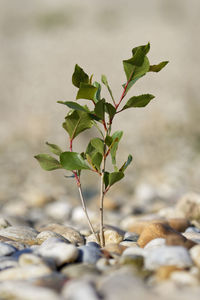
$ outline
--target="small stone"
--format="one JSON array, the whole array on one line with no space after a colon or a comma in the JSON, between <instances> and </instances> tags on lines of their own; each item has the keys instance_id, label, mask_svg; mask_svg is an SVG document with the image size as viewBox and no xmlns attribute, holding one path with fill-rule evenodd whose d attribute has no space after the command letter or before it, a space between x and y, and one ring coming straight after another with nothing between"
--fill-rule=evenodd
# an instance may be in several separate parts
<instances>
[{"instance_id":1,"label":"small stone","mask_svg":"<svg viewBox=\"0 0 200 300\"><path fill-rule=\"evenodd\" d=\"M89 276L94 277L100 274L99 270L98 270L94 264L90 264L84 263L85 264L80 263L76 263L76 264L67 265L62 268L61 272L68 277L72 279L75 278L83 278Z\"/></svg>"},{"instance_id":2,"label":"small stone","mask_svg":"<svg viewBox=\"0 0 200 300\"><path fill-rule=\"evenodd\" d=\"M125 241L120 242L120 245L127 247L138 247L138 246L137 242L129 241L123 240Z\"/></svg>"},{"instance_id":3,"label":"small stone","mask_svg":"<svg viewBox=\"0 0 200 300\"><path fill-rule=\"evenodd\" d=\"M76 261L77 258L79 253L78 249L73 245L72 244L68 244L59 241L55 243L53 242L51 237L50 239L45 241L37 250L36 253L40 255L45 258L52 258L55 262L57 266L60 266L66 263L70 263Z\"/></svg>"},{"instance_id":4,"label":"small stone","mask_svg":"<svg viewBox=\"0 0 200 300\"><path fill-rule=\"evenodd\" d=\"M126 232L124 236L124 241L130 241L137 242L137 241L139 237L139 235L137 234L135 234L131 232Z\"/></svg>"},{"instance_id":5,"label":"small stone","mask_svg":"<svg viewBox=\"0 0 200 300\"><path fill-rule=\"evenodd\" d=\"M38 244L40 245L46 240L53 237L58 238L62 240L64 241L62 242L69 243L69 241L61 235L55 232L51 231L43 231L39 233L36 238Z\"/></svg>"},{"instance_id":6,"label":"small stone","mask_svg":"<svg viewBox=\"0 0 200 300\"><path fill-rule=\"evenodd\" d=\"M94 247L92 247L85 245L87 246L83 246L79 247L79 254L78 261L81 262L95 264L103 255L99 249Z\"/></svg>"},{"instance_id":7,"label":"small stone","mask_svg":"<svg viewBox=\"0 0 200 300\"><path fill-rule=\"evenodd\" d=\"M196 265L196 266L200 268L200 245L198 245L194 246L191 250L190 248L190 254L192 259Z\"/></svg>"},{"instance_id":8,"label":"small stone","mask_svg":"<svg viewBox=\"0 0 200 300\"><path fill-rule=\"evenodd\" d=\"M10 226L12 225L5 219L1 217L0 218L0 229L6 228Z\"/></svg>"},{"instance_id":9,"label":"small stone","mask_svg":"<svg viewBox=\"0 0 200 300\"><path fill-rule=\"evenodd\" d=\"M185 231L184 233L200 233L200 229L195 227L188 227Z\"/></svg>"},{"instance_id":10,"label":"small stone","mask_svg":"<svg viewBox=\"0 0 200 300\"><path fill-rule=\"evenodd\" d=\"M155 270L164 265L174 265L181 268L188 267L192 266L192 261L188 252L184 247L178 246L164 246L148 251L148 255L145 256L145 267L150 270Z\"/></svg>"},{"instance_id":11,"label":"small stone","mask_svg":"<svg viewBox=\"0 0 200 300\"><path fill-rule=\"evenodd\" d=\"M108 251L111 255L112 257L112 254L119 255L121 255L123 252L127 247L121 245L116 243L112 243L107 245L102 249Z\"/></svg>"},{"instance_id":12,"label":"small stone","mask_svg":"<svg viewBox=\"0 0 200 300\"><path fill-rule=\"evenodd\" d=\"M108 259L105 258L101 258L97 261L96 266L99 271L106 271L111 267Z\"/></svg>"},{"instance_id":13,"label":"small stone","mask_svg":"<svg viewBox=\"0 0 200 300\"><path fill-rule=\"evenodd\" d=\"M45 207L45 211L47 214L49 216L56 220L67 220L69 218L72 211L72 205L68 202L61 200L62 201L57 201L50 203Z\"/></svg>"},{"instance_id":14,"label":"small stone","mask_svg":"<svg viewBox=\"0 0 200 300\"><path fill-rule=\"evenodd\" d=\"M112 198L106 197L104 199L104 207L106 211L109 210L107 211L111 211L119 209L119 205L118 201ZM99 202L99 199L98 200Z\"/></svg>"},{"instance_id":15,"label":"small stone","mask_svg":"<svg viewBox=\"0 0 200 300\"><path fill-rule=\"evenodd\" d=\"M14 247L5 243L0 242L0 256L5 256L13 254L17 249Z\"/></svg>"},{"instance_id":16,"label":"small stone","mask_svg":"<svg viewBox=\"0 0 200 300\"><path fill-rule=\"evenodd\" d=\"M123 242L124 234L122 234L116 230L114 229L105 229L104 232L105 245L106 245L114 243L119 244L122 240Z\"/></svg>"},{"instance_id":17,"label":"small stone","mask_svg":"<svg viewBox=\"0 0 200 300\"><path fill-rule=\"evenodd\" d=\"M9 268L17 267L18 265L18 260L16 258L8 256L6 256L2 257L4 256L0 257L0 270L6 269Z\"/></svg>"},{"instance_id":18,"label":"small stone","mask_svg":"<svg viewBox=\"0 0 200 300\"><path fill-rule=\"evenodd\" d=\"M137 247L130 247L126 249L123 251L122 257L123 256L136 256L134 255L141 256L145 256L146 252L143 248Z\"/></svg>"},{"instance_id":19,"label":"small stone","mask_svg":"<svg viewBox=\"0 0 200 300\"><path fill-rule=\"evenodd\" d=\"M163 223L167 224L167 221L164 221L163 218L151 219L149 220L148 218L147 220L132 216L130 216L123 220L121 224L122 228L130 232L134 232L136 234L140 235L146 226L148 226L152 223Z\"/></svg>"},{"instance_id":20,"label":"small stone","mask_svg":"<svg viewBox=\"0 0 200 300\"><path fill-rule=\"evenodd\" d=\"M146 244L144 248L145 250L154 249L165 245L166 241L164 238L157 238L150 241L150 242Z\"/></svg>"},{"instance_id":21,"label":"small stone","mask_svg":"<svg viewBox=\"0 0 200 300\"><path fill-rule=\"evenodd\" d=\"M29 265L40 265L45 264L42 258L34 254L30 253L24 253L26 254L22 254L19 258L19 264L21 267Z\"/></svg>"},{"instance_id":22,"label":"small stone","mask_svg":"<svg viewBox=\"0 0 200 300\"><path fill-rule=\"evenodd\" d=\"M200 233L196 232L197 233L193 232L186 232L182 234L186 237L186 238L191 240L196 243L200 244Z\"/></svg>"},{"instance_id":23,"label":"small stone","mask_svg":"<svg viewBox=\"0 0 200 300\"><path fill-rule=\"evenodd\" d=\"M138 240L138 245L141 247L143 247L149 242L153 239L158 238L167 238L168 235L172 235L175 236L176 240L185 241L186 241L186 238L179 233L174 230L169 226L167 224L159 223L151 223L150 225L145 227L140 236Z\"/></svg>"},{"instance_id":24,"label":"small stone","mask_svg":"<svg viewBox=\"0 0 200 300\"><path fill-rule=\"evenodd\" d=\"M160 266L156 271L156 278L158 281L163 280L169 279L171 275L174 271L181 270L183 270L183 267L182 269L177 267L178 266L172 265L163 265L165 266Z\"/></svg>"},{"instance_id":25,"label":"small stone","mask_svg":"<svg viewBox=\"0 0 200 300\"><path fill-rule=\"evenodd\" d=\"M41 287L32 285L32 284L26 281L25 282L13 281L5 281L1 283L0 284L0 295L3 296L2 300L14 299L17 300L36 300L34 299L41 300L47 299L50 300L61 300L60 296L55 292L52 290L48 288Z\"/></svg>"},{"instance_id":26,"label":"small stone","mask_svg":"<svg viewBox=\"0 0 200 300\"><path fill-rule=\"evenodd\" d=\"M42 227L37 228L37 229L39 232L46 231L52 231L61 235L73 244L78 245L83 245L84 243L84 237L75 229L71 227L63 225L53 223Z\"/></svg>"},{"instance_id":27,"label":"small stone","mask_svg":"<svg viewBox=\"0 0 200 300\"><path fill-rule=\"evenodd\" d=\"M36 243L36 237L38 233L37 231L30 227L24 226L10 226L8 227L0 230L0 236L5 236L3 237L9 238L15 241L29 245L32 245Z\"/></svg>"},{"instance_id":28,"label":"small stone","mask_svg":"<svg viewBox=\"0 0 200 300\"><path fill-rule=\"evenodd\" d=\"M81 300L85 299L90 300L98 300L102 299L100 298L95 290L94 286L89 282L81 280L73 280L65 285L63 289L62 294L63 295L65 299L72 299Z\"/></svg>"},{"instance_id":29,"label":"small stone","mask_svg":"<svg viewBox=\"0 0 200 300\"><path fill-rule=\"evenodd\" d=\"M179 232L184 232L190 225L190 223L188 219L184 218L171 218L167 219L167 221L170 227Z\"/></svg>"},{"instance_id":30,"label":"small stone","mask_svg":"<svg viewBox=\"0 0 200 300\"><path fill-rule=\"evenodd\" d=\"M25 280L37 277L40 277L51 273L51 269L44 265L31 265L29 266L19 267L6 269L1 271L0 274L0 281L9 280Z\"/></svg>"},{"instance_id":31,"label":"small stone","mask_svg":"<svg viewBox=\"0 0 200 300\"><path fill-rule=\"evenodd\" d=\"M177 283L175 284L182 284L180 285L185 286L187 285L192 286L199 285L199 281L197 277L192 274L188 273L190 272L184 271L175 271L171 274L170 279L171 280L175 282Z\"/></svg>"},{"instance_id":32,"label":"small stone","mask_svg":"<svg viewBox=\"0 0 200 300\"><path fill-rule=\"evenodd\" d=\"M200 220L200 194L190 193L185 195L178 201L178 202L176 206L176 210L182 213L182 216L189 219L190 220Z\"/></svg>"},{"instance_id":33,"label":"small stone","mask_svg":"<svg viewBox=\"0 0 200 300\"><path fill-rule=\"evenodd\" d=\"M171 246L182 246L188 249L189 249L196 245L196 244L193 240L187 239L184 240L180 238L178 238L174 235L171 235L171 234L166 237L166 245Z\"/></svg>"}]
</instances>

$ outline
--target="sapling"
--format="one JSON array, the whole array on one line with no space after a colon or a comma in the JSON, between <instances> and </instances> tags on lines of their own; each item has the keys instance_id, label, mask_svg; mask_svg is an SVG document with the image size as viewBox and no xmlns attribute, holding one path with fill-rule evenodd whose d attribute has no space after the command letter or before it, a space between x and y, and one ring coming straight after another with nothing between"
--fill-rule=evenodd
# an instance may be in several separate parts
<instances>
[{"instance_id":1,"label":"sapling","mask_svg":"<svg viewBox=\"0 0 200 300\"><path fill-rule=\"evenodd\" d=\"M101 82L107 88L110 98L110 102L101 96L101 84L93 80L93 75L90 76L76 63L72 79L73 85L78 89L75 101L58 101L58 103L65 105L70 109L62 125L68 134L68 151L63 151L59 146L50 143L46 143L52 153L58 156L58 160L48 154L40 154L35 156L43 169L49 171L57 169L64 169L71 172L70 176L66 175L75 179L79 192L81 203L89 225L90 229L98 243L103 247L105 243L104 240L104 198L112 186L123 178L126 170L132 160L132 156L130 154L122 166L118 166L116 158L119 143L123 135L122 131L112 132L112 126L117 114L123 113L126 109L144 107L155 97L151 94L144 94L130 97L122 107L122 103L128 92L137 81L149 72L158 72L166 66L168 62L167 60L155 65L151 65L147 56L150 49L150 43L147 44L133 48L131 58L122 61L126 77L126 82L122 85L123 89L121 95L118 99L114 97L107 79L105 75L102 75ZM99 234L95 231L88 215L86 204L83 196L81 184L81 177L84 170L90 171L96 173L100 179L100 196L99 209L100 215L99 224ZM98 132L98 136L91 139L88 143L87 147L84 152L74 152L73 149L74 140L84 131L90 129L95 126ZM80 99L88 101L92 104L92 109L85 105L81 105L76 101ZM112 170L106 170L106 160L111 156Z\"/></svg>"}]
</instances>

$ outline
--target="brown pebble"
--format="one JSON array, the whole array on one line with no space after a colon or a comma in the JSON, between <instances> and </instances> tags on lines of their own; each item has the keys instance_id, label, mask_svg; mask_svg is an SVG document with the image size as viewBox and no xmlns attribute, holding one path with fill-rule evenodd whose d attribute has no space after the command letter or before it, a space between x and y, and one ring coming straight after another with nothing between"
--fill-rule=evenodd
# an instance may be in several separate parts
<instances>
[{"instance_id":1,"label":"brown pebble","mask_svg":"<svg viewBox=\"0 0 200 300\"><path fill-rule=\"evenodd\" d=\"M171 218L167 220L170 227L171 227L175 230L180 232L184 232L190 225L190 223L188 219L184 218Z\"/></svg>"},{"instance_id":2,"label":"brown pebble","mask_svg":"<svg viewBox=\"0 0 200 300\"><path fill-rule=\"evenodd\" d=\"M103 250L107 250L110 254L111 252L111 257L113 252L113 254L121 255L123 252L127 247L124 246L116 243L112 243L107 245L103 248Z\"/></svg>"},{"instance_id":3,"label":"brown pebble","mask_svg":"<svg viewBox=\"0 0 200 300\"><path fill-rule=\"evenodd\" d=\"M140 236L137 242L139 246L143 248L145 245L153 239L158 238L167 238L167 236L172 235L180 241L186 241L186 238L183 236L178 232L172 229L169 225L161 223L152 223L145 227Z\"/></svg>"},{"instance_id":4,"label":"brown pebble","mask_svg":"<svg viewBox=\"0 0 200 300\"><path fill-rule=\"evenodd\" d=\"M171 246L182 246L188 249L192 248L194 246L198 244L193 241L186 238L185 239L184 241L182 238L184 236L181 236L181 238L178 236L169 234L166 238L166 245Z\"/></svg>"},{"instance_id":5,"label":"brown pebble","mask_svg":"<svg viewBox=\"0 0 200 300\"><path fill-rule=\"evenodd\" d=\"M181 271L185 269L179 268L177 266L173 265L167 265L165 266L161 266L157 269L156 274L156 278L158 281L163 280L169 279L172 272L177 271Z\"/></svg>"}]
</instances>

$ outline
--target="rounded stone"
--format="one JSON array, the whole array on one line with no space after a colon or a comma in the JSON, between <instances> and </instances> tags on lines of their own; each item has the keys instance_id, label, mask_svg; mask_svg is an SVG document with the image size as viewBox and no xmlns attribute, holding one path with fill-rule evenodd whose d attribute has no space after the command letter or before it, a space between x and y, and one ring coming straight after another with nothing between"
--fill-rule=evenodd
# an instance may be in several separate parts
<instances>
[{"instance_id":1,"label":"rounded stone","mask_svg":"<svg viewBox=\"0 0 200 300\"><path fill-rule=\"evenodd\" d=\"M194 246L191 250L190 248L190 254L192 259L196 265L197 266L200 268L200 245L198 245Z\"/></svg>"},{"instance_id":2,"label":"rounded stone","mask_svg":"<svg viewBox=\"0 0 200 300\"><path fill-rule=\"evenodd\" d=\"M178 202L176 206L176 210L182 213L182 216L189 219L190 220L200 220L200 194L190 193L185 195L178 201Z\"/></svg>"},{"instance_id":3,"label":"rounded stone","mask_svg":"<svg viewBox=\"0 0 200 300\"><path fill-rule=\"evenodd\" d=\"M122 257L123 256L136 256L134 255L141 256L145 256L146 252L143 248L135 247L130 247L126 249L123 251Z\"/></svg>"},{"instance_id":4,"label":"rounded stone","mask_svg":"<svg viewBox=\"0 0 200 300\"><path fill-rule=\"evenodd\" d=\"M51 224L37 228L37 229L39 232L46 231L52 231L61 235L73 244L78 245L83 245L84 243L84 237L75 229L71 227L63 225L52 223L54 224Z\"/></svg>"},{"instance_id":5,"label":"rounded stone","mask_svg":"<svg viewBox=\"0 0 200 300\"><path fill-rule=\"evenodd\" d=\"M186 237L186 238L191 240L196 243L200 244L200 233L198 232L186 232L182 234Z\"/></svg>"},{"instance_id":6,"label":"rounded stone","mask_svg":"<svg viewBox=\"0 0 200 300\"><path fill-rule=\"evenodd\" d=\"M12 254L16 251L18 250L14 247L5 243L0 242L0 256L7 256Z\"/></svg>"},{"instance_id":7,"label":"rounded stone","mask_svg":"<svg viewBox=\"0 0 200 300\"><path fill-rule=\"evenodd\" d=\"M79 254L78 261L81 262L87 263L94 264L102 257L103 257L103 255L99 249L94 247L92 247L85 245L87 246L83 246L79 247Z\"/></svg>"},{"instance_id":8,"label":"rounded stone","mask_svg":"<svg viewBox=\"0 0 200 300\"><path fill-rule=\"evenodd\" d=\"M10 226L8 227L0 230L0 236L5 236L3 237L9 238L15 241L23 243L28 245L32 245L36 243L36 237L38 233L37 231L30 227L24 226Z\"/></svg>"},{"instance_id":9,"label":"rounded stone","mask_svg":"<svg viewBox=\"0 0 200 300\"><path fill-rule=\"evenodd\" d=\"M36 238L38 244L40 245L46 240L53 237L58 238L62 240L66 243L69 243L69 241L61 235L55 232L51 231L43 231L39 233Z\"/></svg>"},{"instance_id":10,"label":"rounded stone","mask_svg":"<svg viewBox=\"0 0 200 300\"><path fill-rule=\"evenodd\" d=\"M167 219L167 221L170 227L171 227L175 230L179 232L184 232L190 225L190 223L188 219L184 218L171 218Z\"/></svg>"},{"instance_id":11,"label":"rounded stone","mask_svg":"<svg viewBox=\"0 0 200 300\"><path fill-rule=\"evenodd\" d=\"M1 217L0 218L0 229L6 228L10 226L12 225L5 219Z\"/></svg>"},{"instance_id":12,"label":"rounded stone","mask_svg":"<svg viewBox=\"0 0 200 300\"><path fill-rule=\"evenodd\" d=\"M150 241L150 242L146 244L144 248L145 250L154 249L165 245L166 241L166 239L162 238L157 238Z\"/></svg>"},{"instance_id":13,"label":"rounded stone","mask_svg":"<svg viewBox=\"0 0 200 300\"><path fill-rule=\"evenodd\" d=\"M65 285L62 291L62 295L64 296L64 299L72 299L81 300L85 299L90 300L98 300L100 299L95 290L94 286L89 282L82 280L74 280L72 281L71 281Z\"/></svg>"},{"instance_id":14,"label":"rounded stone","mask_svg":"<svg viewBox=\"0 0 200 300\"><path fill-rule=\"evenodd\" d=\"M104 232L105 245L112 244L114 243L119 244L122 240L123 242L124 235L117 231L118 230L110 229L105 229Z\"/></svg>"},{"instance_id":15,"label":"rounded stone","mask_svg":"<svg viewBox=\"0 0 200 300\"><path fill-rule=\"evenodd\" d=\"M160 266L156 271L156 279L159 281L165 280L170 278L171 274L175 271L180 270L185 270L182 268L183 269L176 267L178 266L170 265L163 265L165 266Z\"/></svg>"},{"instance_id":16,"label":"rounded stone","mask_svg":"<svg viewBox=\"0 0 200 300\"><path fill-rule=\"evenodd\" d=\"M164 246L157 248L147 252L149 253L145 256L145 267L150 270L155 270L164 265L174 265L178 267L184 268L185 267L191 267L192 265L192 261L190 257L189 253L184 247L178 246Z\"/></svg>"},{"instance_id":17,"label":"rounded stone","mask_svg":"<svg viewBox=\"0 0 200 300\"><path fill-rule=\"evenodd\" d=\"M112 254L119 255L121 255L123 252L127 247L124 246L116 243L112 243L107 245L102 249L108 251L111 255L112 257Z\"/></svg>"},{"instance_id":18,"label":"rounded stone","mask_svg":"<svg viewBox=\"0 0 200 300\"><path fill-rule=\"evenodd\" d=\"M77 258L79 253L78 249L73 245L71 244L67 244L63 242L58 242L54 243L50 242L48 244L47 240L48 241L47 239L37 250L36 253L46 258L52 258L55 262L57 266L60 266L66 263L70 263L76 261Z\"/></svg>"},{"instance_id":19,"label":"rounded stone","mask_svg":"<svg viewBox=\"0 0 200 300\"><path fill-rule=\"evenodd\" d=\"M174 230L169 226L167 224L159 223L151 223L150 225L145 227L140 236L138 240L138 245L141 247L143 247L149 242L153 239L158 238L167 238L167 236L172 235L173 235L178 242L178 240L182 241L186 241L186 238L179 233Z\"/></svg>"},{"instance_id":20,"label":"rounded stone","mask_svg":"<svg viewBox=\"0 0 200 300\"><path fill-rule=\"evenodd\" d=\"M175 282L177 284L181 284L183 286L195 286L199 285L199 282L198 277L195 276L195 275L188 273L190 272L185 271L181 270L183 271L175 271L171 274L170 279L171 280Z\"/></svg>"}]
</instances>

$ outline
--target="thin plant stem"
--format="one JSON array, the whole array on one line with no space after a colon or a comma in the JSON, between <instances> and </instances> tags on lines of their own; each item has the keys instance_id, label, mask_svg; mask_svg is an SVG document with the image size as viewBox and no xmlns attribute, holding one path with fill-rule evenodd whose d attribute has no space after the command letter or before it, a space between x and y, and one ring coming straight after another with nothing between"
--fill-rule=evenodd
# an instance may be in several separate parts
<instances>
[{"instance_id":1,"label":"thin plant stem","mask_svg":"<svg viewBox=\"0 0 200 300\"><path fill-rule=\"evenodd\" d=\"M72 171L75 177L79 193L81 201L82 207L84 212L89 226L91 231L93 234L95 238L97 243L99 244L100 242L99 238L95 232L91 222L88 214L86 205L83 195L81 186L80 177L79 175L78 177L77 171L73 171L75 170ZM72 152L73 139L70 139L70 152Z\"/></svg>"},{"instance_id":2,"label":"thin plant stem","mask_svg":"<svg viewBox=\"0 0 200 300\"><path fill-rule=\"evenodd\" d=\"M88 223L89 226L95 238L97 243L99 244L100 242L98 235L96 234L93 227L89 217L88 214L87 209L84 198L83 197L82 189L81 186L80 181L78 187L78 188L81 201L83 210L87 219Z\"/></svg>"}]
</instances>

